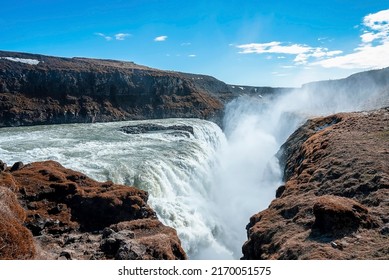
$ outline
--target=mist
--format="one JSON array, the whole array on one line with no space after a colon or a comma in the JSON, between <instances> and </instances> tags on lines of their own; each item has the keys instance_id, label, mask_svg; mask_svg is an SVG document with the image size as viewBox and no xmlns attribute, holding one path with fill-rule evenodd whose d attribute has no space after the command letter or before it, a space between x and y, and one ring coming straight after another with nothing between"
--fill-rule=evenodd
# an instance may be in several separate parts
<instances>
[{"instance_id":1,"label":"mist","mask_svg":"<svg viewBox=\"0 0 389 280\"><path fill-rule=\"evenodd\" d=\"M242 256L241 248L246 239L246 226L251 216L266 208L275 197L275 191L282 184L283 166L280 166L278 160L275 156L281 146L293 132L309 118L328 115L339 112L357 111L379 107L384 93L388 96L388 92L377 86L371 81L363 82L369 86L363 88L356 84L354 89L352 84L346 86L336 80L322 83L313 83L281 95L264 97L258 96L242 96L230 102L226 107L223 125L227 141L218 156L218 166L213 178L214 188L213 196L216 210L219 214L224 226L220 234L226 247L233 252L233 258L237 259Z\"/></svg>"}]
</instances>

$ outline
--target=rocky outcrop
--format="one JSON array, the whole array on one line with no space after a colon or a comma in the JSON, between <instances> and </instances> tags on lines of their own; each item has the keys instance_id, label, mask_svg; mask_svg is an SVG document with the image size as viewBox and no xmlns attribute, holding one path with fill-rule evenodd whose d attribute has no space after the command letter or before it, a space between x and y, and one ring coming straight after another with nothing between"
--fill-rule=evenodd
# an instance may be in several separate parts
<instances>
[{"instance_id":1,"label":"rocky outcrop","mask_svg":"<svg viewBox=\"0 0 389 280\"><path fill-rule=\"evenodd\" d=\"M80 173L64 168L58 163L50 161L22 165L17 164L19 168L7 168L0 173L0 209L1 213L0 234L0 259L27 259L31 258L44 259L186 259L186 255L181 246L175 230L162 224L157 218L155 212L147 205L148 193L129 186L119 185L110 182L100 183L93 180Z\"/></svg>"},{"instance_id":2,"label":"rocky outcrop","mask_svg":"<svg viewBox=\"0 0 389 280\"><path fill-rule=\"evenodd\" d=\"M243 248L243 259L387 259L389 255L389 145L389 108L369 112L337 114L332 116L310 120L289 137L280 152L280 159L285 168L284 176L285 184L277 190L276 197L267 209L251 217L250 222L247 227L248 239Z\"/></svg>"},{"instance_id":3,"label":"rocky outcrop","mask_svg":"<svg viewBox=\"0 0 389 280\"><path fill-rule=\"evenodd\" d=\"M175 135L177 134L182 135L184 135L189 138L194 135L194 131L192 126L184 125L176 125L166 126L150 123L145 123L141 124L121 127L120 130L128 134L136 134L154 132L164 132Z\"/></svg>"},{"instance_id":4,"label":"rocky outcrop","mask_svg":"<svg viewBox=\"0 0 389 280\"><path fill-rule=\"evenodd\" d=\"M296 88L291 88L269 87L248 86L242 85L229 85L229 89L233 94L235 96L245 95L262 98L265 97L274 97L281 94L289 92L294 90Z\"/></svg>"},{"instance_id":5,"label":"rocky outcrop","mask_svg":"<svg viewBox=\"0 0 389 280\"><path fill-rule=\"evenodd\" d=\"M206 119L220 122L223 106L223 101L231 99L232 95L227 85L213 77L152 69L129 62L80 58L61 58L21 53L6 52L0 51L0 126L11 126L60 123L95 122L176 117L190 117Z\"/></svg>"}]
</instances>

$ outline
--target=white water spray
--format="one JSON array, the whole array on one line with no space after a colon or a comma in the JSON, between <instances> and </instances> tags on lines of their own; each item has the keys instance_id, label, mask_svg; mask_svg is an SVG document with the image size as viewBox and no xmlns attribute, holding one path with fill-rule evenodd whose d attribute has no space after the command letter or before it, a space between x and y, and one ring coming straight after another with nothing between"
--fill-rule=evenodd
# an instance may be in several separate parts
<instances>
[{"instance_id":1,"label":"white water spray","mask_svg":"<svg viewBox=\"0 0 389 280\"><path fill-rule=\"evenodd\" d=\"M254 97L243 96L234 100L227 105L224 121L225 132L227 139L227 144L218 155L220 165L214 176L215 194L215 205L223 222L225 235L223 237L224 244L233 252L234 258L238 258L242 255L241 249L246 237L245 227L248 223L251 216L267 207L275 195L276 188L282 184L282 172L275 156L282 144L286 141L287 137L310 117L322 116L340 112L356 111L374 107L371 100L379 100L380 91L371 87L365 91L341 90L310 86L294 90L279 96L265 99Z\"/></svg>"}]
</instances>

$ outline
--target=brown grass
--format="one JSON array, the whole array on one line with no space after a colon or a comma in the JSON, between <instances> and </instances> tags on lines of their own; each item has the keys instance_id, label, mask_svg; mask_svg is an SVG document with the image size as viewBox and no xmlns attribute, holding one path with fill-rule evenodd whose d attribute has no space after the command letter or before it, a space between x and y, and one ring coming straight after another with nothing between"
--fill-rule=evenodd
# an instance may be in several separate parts
<instances>
[{"instance_id":1,"label":"brown grass","mask_svg":"<svg viewBox=\"0 0 389 280\"><path fill-rule=\"evenodd\" d=\"M0 186L0 259L32 259L35 255L35 248L33 238L31 232L21 224L25 218L25 213L19 204L14 193L8 189Z\"/></svg>"}]
</instances>

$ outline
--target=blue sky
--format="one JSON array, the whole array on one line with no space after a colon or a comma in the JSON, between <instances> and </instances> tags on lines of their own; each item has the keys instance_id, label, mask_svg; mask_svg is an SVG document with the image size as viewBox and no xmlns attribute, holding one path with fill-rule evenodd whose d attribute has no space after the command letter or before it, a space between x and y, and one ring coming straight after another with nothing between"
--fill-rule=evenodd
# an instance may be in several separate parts
<instances>
[{"instance_id":1,"label":"blue sky","mask_svg":"<svg viewBox=\"0 0 389 280\"><path fill-rule=\"evenodd\" d=\"M191 1L136 0L88 1L61 0L9 1L0 0L0 49L68 57L87 57L125 60L161 69L207 74L231 84L267 86L298 86L309 81L341 78L363 70L389 67L389 0L329 0L325 1L289 0Z\"/></svg>"}]
</instances>

